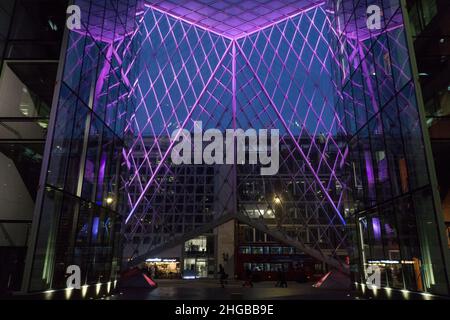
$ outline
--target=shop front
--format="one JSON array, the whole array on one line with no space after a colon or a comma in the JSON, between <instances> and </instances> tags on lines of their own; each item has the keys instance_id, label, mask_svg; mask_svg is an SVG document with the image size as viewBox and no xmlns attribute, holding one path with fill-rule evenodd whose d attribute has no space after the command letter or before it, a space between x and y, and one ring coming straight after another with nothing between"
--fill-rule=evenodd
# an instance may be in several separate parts
<instances>
[{"instance_id":1,"label":"shop front","mask_svg":"<svg viewBox=\"0 0 450 320\"><path fill-rule=\"evenodd\" d=\"M177 279L181 277L180 262L180 258L151 258L146 260L146 267L149 273L153 279Z\"/></svg>"}]
</instances>

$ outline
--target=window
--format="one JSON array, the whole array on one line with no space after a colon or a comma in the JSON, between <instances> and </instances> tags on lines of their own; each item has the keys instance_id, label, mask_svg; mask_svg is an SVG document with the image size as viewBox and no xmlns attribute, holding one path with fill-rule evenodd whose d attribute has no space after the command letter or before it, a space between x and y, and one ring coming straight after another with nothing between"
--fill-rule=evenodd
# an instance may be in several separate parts
<instances>
[{"instance_id":1,"label":"window","mask_svg":"<svg viewBox=\"0 0 450 320\"><path fill-rule=\"evenodd\" d=\"M251 247L245 246L246 247L241 247L239 248L239 252L242 254L251 254Z\"/></svg>"},{"instance_id":2,"label":"window","mask_svg":"<svg viewBox=\"0 0 450 320\"><path fill-rule=\"evenodd\" d=\"M270 249L270 253L273 254L281 254L282 250L281 251L281 247L271 247Z\"/></svg>"},{"instance_id":3,"label":"window","mask_svg":"<svg viewBox=\"0 0 450 320\"><path fill-rule=\"evenodd\" d=\"M206 252L207 250L207 238L206 236L202 236L197 238L189 240L190 241L185 242L185 252L189 252L194 253L194 252L199 253Z\"/></svg>"},{"instance_id":4,"label":"window","mask_svg":"<svg viewBox=\"0 0 450 320\"><path fill-rule=\"evenodd\" d=\"M252 254L263 254L264 252L264 251L263 247L253 247L252 250Z\"/></svg>"},{"instance_id":5,"label":"window","mask_svg":"<svg viewBox=\"0 0 450 320\"><path fill-rule=\"evenodd\" d=\"M255 230L255 242L264 242L265 240L265 233L258 230Z\"/></svg>"},{"instance_id":6,"label":"window","mask_svg":"<svg viewBox=\"0 0 450 320\"><path fill-rule=\"evenodd\" d=\"M291 247L283 247L283 254L292 254L294 253L294 249Z\"/></svg>"}]
</instances>

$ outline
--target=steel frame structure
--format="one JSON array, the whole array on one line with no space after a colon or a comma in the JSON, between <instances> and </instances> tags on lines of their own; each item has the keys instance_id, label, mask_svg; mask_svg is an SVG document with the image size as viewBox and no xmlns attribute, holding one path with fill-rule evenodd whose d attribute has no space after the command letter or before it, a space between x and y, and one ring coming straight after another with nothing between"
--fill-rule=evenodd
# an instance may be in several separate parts
<instances>
[{"instance_id":1,"label":"steel frame structure","mask_svg":"<svg viewBox=\"0 0 450 320\"><path fill-rule=\"evenodd\" d=\"M117 232L110 262L87 271L87 283L101 274L116 276L119 236L124 235L126 248L137 246L142 249L130 263L135 265L146 257L182 243L234 218L348 274L349 259L355 278L365 283L368 258L390 258L386 253L401 251L401 261L414 260L423 263L425 284L430 292L448 293L448 274L443 273L446 254L436 186L420 101L413 61L412 46L404 27L401 1L372 0L383 9L382 29L374 31L367 27L367 1L349 0L195 0L74 0L83 8L83 29L67 33L51 117L33 229L24 289L31 290L54 287L55 279L62 285L65 279L52 270L62 264L55 260L55 252L64 252L91 230L94 235L98 230L98 212L108 211L116 220L117 227L104 223L105 230ZM279 174L261 177L259 165L172 165L170 155L175 139L171 140L172 131L182 128L194 133L197 121L202 121L205 129L279 129L281 146ZM409 266L402 266L403 282L396 286L414 290L423 290L413 282L418 279ZM100 245L90 237L82 248L102 254L112 248L109 237ZM58 220L73 219L71 236ZM77 259L75 253L59 257L69 265ZM83 263L90 267L97 256L83 255ZM64 195L53 209L54 193ZM120 214L124 214L125 230L119 230ZM73 206L73 214L59 208ZM383 285L391 286L392 280L385 277ZM71 205L74 197L82 206ZM95 145L97 153L86 151ZM122 159L123 173L118 180ZM49 234L65 241L54 241Z\"/></svg>"},{"instance_id":2,"label":"steel frame structure","mask_svg":"<svg viewBox=\"0 0 450 320\"><path fill-rule=\"evenodd\" d=\"M131 173L126 181L126 192L130 209L126 219L126 238L131 243L138 233L153 235L147 248L148 252L132 261L136 264L149 254L170 247L186 238L186 234L193 237L215 227L225 217L238 219L335 267L347 271L345 263L341 260L346 251L345 217L342 208L342 190L345 186L344 177L339 174L345 163L346 151L343 147L344 129L334 107L335 99L341 99L331 73L336 62L330 43L334 34L321 2L302 2L302 9L254 29L242 28L241 32L218 31L199 22L186 19L147 2L141 14L140 23L130 42L136 53L124 67L133 86L132 95L136 102L136 108L125 131L131 136L129 148L125 153L127 168ZM178 136L171 140L171 130L182 128L194 132L193 121L203 121L206 128L279 129L281 133L282 155L279 175L261 180L254 166L212 166L215 173L213 211L196 213L202 217L197 224L188 222L182 217L193 212L167 207L166 198L171 194L187 194L191 192L180 180L180 169L170 163L170 155ZM243 197L243 185L263 184L264 190L258 193L259 199ZM251 212L259 212L259 219L249 218ZM275 217L264 216L265 211L275 211ZM275 195L283 201L277 205L272 200ZM174 230L177 224L185 225L181 230ZM285 225L295 226L287 231ZM307 242L305 232L312 238Z\"/></svg>"}]
</instances>

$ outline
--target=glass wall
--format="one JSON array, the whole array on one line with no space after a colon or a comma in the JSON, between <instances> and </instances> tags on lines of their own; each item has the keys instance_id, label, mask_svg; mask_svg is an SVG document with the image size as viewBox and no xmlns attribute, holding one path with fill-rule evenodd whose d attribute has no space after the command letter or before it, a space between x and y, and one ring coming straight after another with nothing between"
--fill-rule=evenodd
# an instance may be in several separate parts
<instances>
[{"instance_id":1,"label":"glass wall","mask_svg":"<svg viewBox=\"0 0 450 320\"><path fill-rule=\"evenodd\" d=\"M81 29L67 32L64 55L60 65L61 80L57 90L56 107L51 117L44 161L43 189L39 190L37 206L38 217L33 221L32 235L35 239L35 245L30 252L29 279L26 290L33 291L66 288L65 272L69 265L80 266L83 285L109 281L115 278L120 265L120 250L121 206L125 203L121 189L121 165L124 142L123 131L132 102L128 97L129 87L126 72L122 67L124 52L129 49L127 39L128 35L134 28L137 6L135 1L114 0L110 1L75 1L81 8Z\"/></svg>"},{"instance_id":2,"label":"glass wall","mask_svg":"<svg viewBox=\"0 0 450 320\"><path fill-rule=\"evenodd\" d=\"M410 17L412 23L411 28L412 35L415 36L425 30L432 20L438 13L438 6L436 0L416 0L411 2L409 13Z\"/></svg>"},{"instance_id":3,"label":"glass wall","mask_svg":"<svg viewBox=\"0 0 450 320\"><path fill-rule=\"evenodd\" d=\"M13 13L13 8L14 2L12 1L5 1L0 4L0 60L0 65L2 62L5 48L9 32L11 22L11 18ZM0 66L0 70L1 72L1 68Z\"/></svg>"},{"instance_id":4,"label":"glass wall","mask_svg":"<svg viewBox=\"0 0 450 320\"><path fill-rule=\"evenodd\" d=\"M0 179L2 186L0 193L0 206L3 208L0 213L0 260L2 264L0 271L0 288L10 291L20 290L32 218L36 200L47 132L58 66L58 61L65 21L65 11L68 1L46 0L27 1L23 0L6 0L0 2Z\"/></svg>"},{"instance_id":5,"label":"glass wall","mask_svg":"<svg viewBox=\"0 0 450 320\"><path fill-rule=\"evenodd\" d=\"M346 196L346 208L351 214L355 228L353 233L354 253L352 260L357 281L365 284L368 266L377 266L381 272L381 286L442 294L448 294L448 281L445 265L443 245L442 224L436 203L435 185L428 161L430 156L424 139L422 117L418 103L401 7L398 1L344 1L333 6L335 12L334 23L339 37L335 44L338 59L342 62L335 71L335 77L341 80L343 100L337 106L347 129L349 153L348 172L353 177ZM367 9L369 5L376 5L380 10L380 24L378 28L369 27Z\"/></svg>"},{"instance_id":6,"label":"glass wall","mask_svg":"<svg viewBox=\"0 0 450 320\"><path fill-rule=\"evenodd\" d=\"M448 170L448 164L450 160L450 120L450 27L447 22L450 11L450 2L445 0L426 1L422 0L409 0L407 4L409 20L412 32L422 95L424 102L426 120L432 147L443 214L447 228L448 244L450 249L450 170Z\"/></svg>"},{"instance_id":7,"label":"glass wall","mask_svg":"<svg viewBox=\"0 0 450 320\"><path fill-rule=\"evenodd\" d=\"M271 19L279 23L246 35L237 25L233 41L223 32L210 32L217 24L206 29L177 18L176 8L183 8L184 16L198 17L199 6L233 15L239 8L239 4L232 3L220 10L209 2L190 1L175 7L174 14L164 6L158 10L149 5L143 13L136 36L141 36L134 42L139 50L132 68L137 69L137 78L132 81L137 101L135 120L127 129L135 136L128 157L131 172L128 187L130 209L125 236L127 240L125 251L128 257L140 255L133 263L143 259L146 252L188 232L195 231L225 215L239 215L243 220L250 217L254 223L262 223L274 232L279 232L323 256L332 256L336 264L343 267L346 254L345 218L340 209L340 165L344 159L340 141L341 123L334 110L335 85L330 75L333 54L327 38L333 36L324 8L319 6L279 20L275 16L281 12L284 5L305 8L303 1L289 2L279 1L273 4ZM228 129L280 129L280 161L278 173L264 178L260 173L261 166L252 164L235 166L198 164L180 166L170 162L171 149L170 136L178 128L183 128L192 133L196 130L194 122L202 122L204 129L216 128L224 133ZM242 20L242 28L253 24Z\"/></svg>"}]
</instances>

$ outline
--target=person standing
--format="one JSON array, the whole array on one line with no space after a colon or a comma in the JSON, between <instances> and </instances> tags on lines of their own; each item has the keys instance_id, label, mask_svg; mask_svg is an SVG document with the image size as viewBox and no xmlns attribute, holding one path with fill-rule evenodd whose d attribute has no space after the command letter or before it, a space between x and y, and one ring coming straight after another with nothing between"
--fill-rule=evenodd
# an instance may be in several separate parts
<instances>
[{"instance_id":1,"label":"person standing","mask_svg":"<svg viewBox=\"0 0 450 320\"><path fill-rule=\"evenodd\" d=\"M151 279L155 279L156 273L156 267L153 263L150 268L150 271Z\"/></svg>"},{"instance_id":2,"label":"person standing","mask_svg":"<svg viewBox=\"0 0 450 320\"><path fill-rule=\"evenodd\" d=\"M253 277L253 276L252 272L250 268L247 268L246 271L246 280L243 285L244 287L246 286L253 287L253 281L252 283Z\"/></svg>"},{"instance_id":3,"label":"person standing","mask_svg":"<svg viewBox=\"0 0 450 320\"><path fill-rule=\"evenodd\" d=\"M286 274L282 268L278 268L278 281L276 286L278 286L282 288L287 288Z\"/></svg>"}]
</instances>

